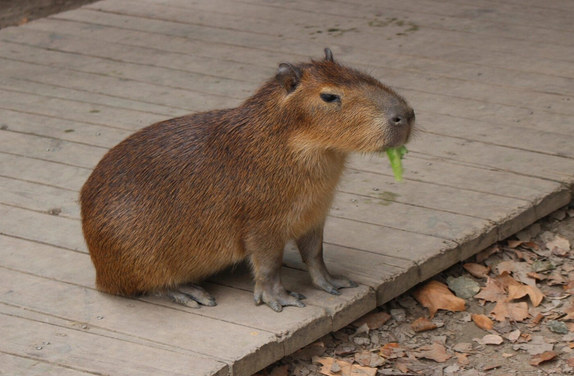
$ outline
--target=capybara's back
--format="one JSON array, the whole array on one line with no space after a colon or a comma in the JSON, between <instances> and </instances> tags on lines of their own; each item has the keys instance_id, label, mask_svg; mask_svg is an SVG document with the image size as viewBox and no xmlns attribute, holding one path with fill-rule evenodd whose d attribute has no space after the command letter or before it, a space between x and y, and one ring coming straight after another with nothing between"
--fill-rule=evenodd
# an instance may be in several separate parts
<instances>
[{"instance_id":1,"label":"capybara's back","mask_svg":"<svg viewBox=\"0 0 574 376\"><path fill-rule=\"evenodd\" d=\"M343 277L333 277L326 270L322 257L322 233L325 220L349 151L374 152L406 142L414 124L414 112L400 96L368 75L343 66L335 62L327 49L325 60L295 65L281 63L277 76L267 82L238 108L189 115L154 124L134 134L109 151L96 167L80 192L83 231L96 271L96 283L99 290L126 296L158 291L183 304L213 302L205 291L196 286L181 287L189 283L196 283L224 268L248 257L254 269L256 302L264 302L279 312L286 305L303 306L301 294L287 292L280 283L279 273L284 245L291 240L296 241L315 285L337 295L338 288L354 286L352 282Z\"/></svg>"}]
</instances>

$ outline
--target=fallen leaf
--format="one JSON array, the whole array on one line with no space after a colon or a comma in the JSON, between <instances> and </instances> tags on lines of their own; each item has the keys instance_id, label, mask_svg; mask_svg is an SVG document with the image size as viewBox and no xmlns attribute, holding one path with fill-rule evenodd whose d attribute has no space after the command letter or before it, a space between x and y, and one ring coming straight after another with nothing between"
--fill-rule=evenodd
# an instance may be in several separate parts
<instances>
[{"instance_id":1,"label":"fallen leaf","mask_svg":"<svg viewBox=\"0 0 574 376\"><path fill-rule=\"evenodd\" d=\"M319 371L321 373L328 376L356 376L360 375L375 376L377 372L377 368L366 367L339 360L332 358L328 357L326 358L319 358L317 361L323 365ZM337 370L337 372L332 372L333 369Z\"/></svg>"},{"instance_id":2,"label":"fallen leaf","mask_svg":"<svg viewBox=\"0 0 574 376\"><path fill-rule=\"evenodd\" d=\"M499 363L495 363L484 367L483 370L483 371L487 371L492 370L498 368L502 366L503 365Z\"/></svg>"},{"instance_id":3,"label":"fallen leaf","mask_svg":"<svg viewBox=\"0 0 574 376\"><path fill-rule=\"evenodd\" d=\"M451 355L448 355L444 346L438 342L434 342L431 346L423 346L413 351L413 355L417 358L423 358L436 361L437 362L442 363L451 358Z\"/></svg>"},{"instance_id":4,"label":"fallen leaf","mask_svg":"<svg viewBox=\"0 0 574 376\"><path fill-rule=\"evenodd\" d=\"M517 329L517 330L512 331L504 336L509 340L509 341L514 343L515 342L519 339L521 334L520 330Z\"/></svg>"},{"instance_id":5,"label":"fallen leaf","mask_svg":"<svg viewBox=\"0 0 574 376\"><path fill-rule=\"evenodd\" d=\"M413 292L413 296L420 304L429 309L430 318L433 318L439 308L450 311L465 311L465 301L462 299L457 297L450 291L446 285L437 281L431 281L420 287Z\"/></svg>"},{"instance_id":6,"label":"fallen leaf","mask_svg":"<svg viewBox=\"0 0 574 376\"><path fill-rule=\"evenodd\" d=\"M494 316L495 320L502 322L508 318L514 321L520 322L529 317L528 306L526 302L513 303L501 301L499 301L491 312L491 315Z\"/></svg>"},{"instance_id":7,"label":"fallen leaf","mask_svg":"<svg viewBox=\"0 0 574 376\"><path fill-rule=\"evenodd\" d=\"M521 298L528 295L534 306L537 307L543 301L544 295L538 288L528 285L519 285L521 286L513 285L508 286L508 301L510 301Z\"/></svg>"},{"instance_id":8,"label":"fallen leaf","mask_svg":"<svg viewBox=\"0 0 574 376\"><path fill-rule=\"evenodd\" d=\"M477 278L488 278L488 274L490 273L491 267L487 267L476 263L465 263L467 264L463 264L463 268L468 271L471 275Z\"/></svg>"},{"instance_id":9,"label":"fallen leaf","mask_svg":"<svg viewBox=\"0 0 574 376\"><path fill-rule=\"evenodd\" d=\"M362 366L375 367L379 367L385 364L385 359L377 354L365 350L361 352L354 355L354 360Z\"/></svg>"},{"instance_id":10,"label":"fallen leaf","mask_svg":"<svg viewBox=\"0 0 574 376\"><path fill-rule=\"evenodd\" d=\"M395 367L403 373L408 373L409 371L409 369L407 363L403 361L398 361L396 362L395 363Z\"/></svg>"},{"instance_id":11,"label":"fallen leaf","mask_svg":"<svg viewBox=\"0 0 574 376\"><path fill-rule=\"evenodd\" d=\"M570 358L567 361L568 366L573 367L574 367L574 357Z\"/></svg>"},{"instance_id":12,"label":"fallen leaf","mask_svg":"<svg viewBox=\"0 0 574 376\"><path fill-rule=\"evenodd\" d=\"M467 357L468 355L469 354L459 353L455 353L455 355L457 358L457 363L461 365L466 365L470 364L470 362Z\"/></svg>"},{"instance_id":13,"label":"fallen leaf","mask_svg":"<svg viewBox=\"0 0 574 376\"><path fill-rule=\"evenodd\" d=\"M502 356L505 358L509 358L515 356L516 354L507 353L503 353Z\"/></svg>"},{"instance_id":14,"label":"fallen leaf","mask_svg":"<svg viewBox=\"0 0 574 376\"><path fill-rule=\"evenodd\" d=\"M505 272L512 273L515 269L515 267L517 263L514 261L503 261L505 262L501 262L495 266L499 274L501 274Z\"/></svg>"},{"instance_id":15,"label":"fallen leaf","mask_svg":"<svg viewBox=\"0 0 574 376\"><path fill-rule=\"evenodd\" d=\"M420 317L420 318L414 321L411 325L412 329L416 332L420 332L435 329L437 328L437 325L431 322L428 318L424 317Z\"/></svg>"},{"instance_id":16,"label":"fallen leaf","mask_svg":"<svg viewBox=\"0 0 574 376\"><path fill-rule=\"evenodd\" d=\"M512 249L517 247L523 243L524 243L524 241L516 240L508 240L507 245L508 243L508 248L510 248Z\"/></svg>"},{"instance_id":17,"label":"fallen leaf","mask_svg":"<svg viewBox=\"0 0 574 376\"><path fill-rule=\"evenodd\" d=\"M359 327L367 323L368 328L372 330L378 329L388 321L390 320L391 316L388 312L375 312L374 313L370 313L364 316L352 323L354 326Z\"/></svg>"},{"instance_id":18,"label":"fallen leaf","mask_svg":"<svg viewBox=\"0 0 574 376\"><path fill-rule=\"evenodd\" d=\"M486 284L486 286L482 288L481 292L474 297L477 299L481 299L492 302L502 301L506 299L506 294L504 290L496 283L494 279L488 277Z\"/></svg>"},{"instance_id":19,"label":"fallen leaf","mask_svg":"<svg viewBox=\"0 0 574 376\"><path fill-rule=\"evenodd\" d=\"M491 246L482 251L476 255L476 259L477 263L481 263L482 262L488 258L493 254L495 253L499 253L501 250L498 244L495 244Z\"/></svg>"},{"instance_id":20,"label":"fallen leaf","mask_svg":"<svg viewBox=\"0 0 574 376\"><path fill-rule=\"evenodd\" d=\"M29 22L29 18L28 17L24 17L18 22L18 26L20 26L28 23Z\"/></svg>"},{"instance_id":21,"label":"fallen leaf","mask_svg":"<svg viewBox=\"0 0 574 376\"><path fill-rule=\"evenodd\" d=\"M493 327L493 321L485 315L483 314L472 314L472 319L477 326L482 329L487 330L491 330Z\"/></svg>"},{"instance_id":22,"label":"fallen leaf","mask_svg":"<svg viewBox=\"0 0 574 376\"><path fill-rule=\"evenodd\" d=\"M478 338L474 339L474 341L480 344L485 345L498 345L502 343L504 341L502 337L498 335L488 334L490 335L485 335L483 338L479 339Z\"/></svg>"},{"instance_id":23,"label":"fallen leaf","mask_svg":"<svg viewBox=\"0 0 574 376\"><path fill-rule=\"evenodd\" d=\"M538 366L540 363L554 359L557 355L554 351L547 351L543 353L533 356L530 361L530 365L534 366Z\"/></svg>"},{"instance_id":24,"label":"fallen leaf","mask_svg":"<svg viewBox=\"0 0 574 376\"><path fill-rule=\"evenodd\" d=\"M569 240L559 235L556 235L554 239L551 241L546 243L546 247L551 251L553 251L556 249L566 252L570 251L570 247L571 247Z\"/></svg>"},{"instance_id":25,"label":"fallen leaf","mask_svg":"<svg viewBox=\"0 0 574 376\"><path fill-rule=\"evenodd\" d=\"M386 358L390 359L404 356L404 352L398 343L388 343L381 347L380 351L380 355Z\"/></svg>"},{"instance_id":26,"label":"fallen leaf","mask_svg":"<svg viewBox=\"0 0 574 376\"><path fill-rule=\"evenodd\" d=\"M567 315L561 319L563 320L574 320L574 307L572 303L572 300L568 300L559 310Z\"/></svg>"},{"instance_id":27,"label":"fallen leaf","mask_svg":"<svg viewBox=\"0 0 574 376\"><path fill-rule=\"evenodd\" d=\"M511 276L510 275L506 270L499 275L495 278L496 283L502 287L505 291L508 291L508 287L512 285L517 286L521 286L522 284Z\"/></svg>"},{"instance_id":28,"label":"fallen leaf","mask_svg":"<svg viewBox=\"0 0 574 376\"><path fill-rule=\"evenodd\" d=\"M557 267L549 260L538 260L533 263L532 268L534 272L541 272L554 269Z\"/></svg>"},{"instance_id":29,"label":"fallen leaf","mask_svg":"<svg viewBox=\"0 0 574 376\"><path fill-rule=\"evenodd\" d=\"M460 352L468 352L472 351L472 344L470 343L463 342L455 344L452 349L455 351Z\"/></svg>"}]
</instances>

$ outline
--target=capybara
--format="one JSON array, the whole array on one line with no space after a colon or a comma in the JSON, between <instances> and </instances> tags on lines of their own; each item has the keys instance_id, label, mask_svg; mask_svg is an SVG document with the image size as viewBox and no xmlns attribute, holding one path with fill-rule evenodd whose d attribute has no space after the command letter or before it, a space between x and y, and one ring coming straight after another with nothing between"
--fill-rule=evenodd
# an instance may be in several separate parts
<instances>
[{"instance_id":1,"label":"capybara","mask_svg":"<svg viewBox=\"0 0 574 376\"><path fill-rule=\"evenodd\" d=\"M81 190L81 208L83 231L96 271L96 285L102 292L130 296L148 293L160 294L186 306L215 305L215 300L196 283L233 264L248 259L253 270L255 303L263 302L279 313L284 305L303 307L303 295L284 289L280 277L284 247L289 240L295 242L308 269L314 285L332 294L339 295L339 288L357 286L352 280L329 274L323 260L323 230L327 215L348 156L351 152L370 153L401 145L408 141L415 122L414 111L401 96L369 75L335 62L331 50L325 49L325 59L296 64L281 63L275 76L267 81L238 107L193 114L157 123L140 130L110 150L99 163Z\"/></svg>"}]
</instances>

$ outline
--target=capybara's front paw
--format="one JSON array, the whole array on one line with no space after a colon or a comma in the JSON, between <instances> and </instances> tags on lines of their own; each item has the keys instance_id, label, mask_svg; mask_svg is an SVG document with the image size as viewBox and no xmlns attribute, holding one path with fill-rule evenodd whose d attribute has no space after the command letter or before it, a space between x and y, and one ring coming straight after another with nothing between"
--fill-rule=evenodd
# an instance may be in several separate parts
<instances>
[{"instance_id":1,"label":"capybara's front paw","mask_svg":"<svg viewBox=\"0 0 574 376\"><path fill-rule=\"evenodd\" d=\"M315 279L313 282L315 286L331 294L335 295L339 295L342 293L337 289L344 288L349 288L356 287L359 285L345 277L337 276L326 275Z\"/></svg>"},{"instance_id":2,"label":"capybara's front paw","mask_svg":"<svg viewBox=\"0 0 574 376\"><path fill-rule=\"evenodd\" d=\"M257 283L255 287L254 298L256 305L263 303L267 304L270 308L277 312L281 312L284 306L288 306L305 307L305 304L300 300L305 299L304 295L294 292L287 291L283 286L279 284L275 286L271 284L262 285Z\"/></svg>"}]
</instances>

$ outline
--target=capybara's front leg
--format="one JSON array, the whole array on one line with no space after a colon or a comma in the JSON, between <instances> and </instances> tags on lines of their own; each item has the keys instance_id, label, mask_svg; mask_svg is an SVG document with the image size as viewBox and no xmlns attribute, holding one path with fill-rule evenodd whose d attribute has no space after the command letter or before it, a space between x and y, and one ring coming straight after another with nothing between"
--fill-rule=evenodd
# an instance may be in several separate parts
<instances>
[{"instance_id":1,"label":"capybara's front leg","mask_svg":"<svg viewBox=\"0 0 574 376\"><path fill-rule=\"evenodd\" d=\"M332 276L328 271L323 258L323 226L310 231L296 241L300 253L303 260L307 266L314 285L334 295L340 295L339 288L350 287L358 287L356 283L342 276Z\"/></svg>"},{"instance_id":2,"label":"capybara's front leg","mask_svg":"<svg viewBox=\"0 0 574 376\"><path fill-rule=\"evenodd\" d=\"M299 300L306 299L302 294L288 291L284 288L280 278L280 273L283 256L283 245L268 239L257 239L251 238L246 243L247 249L250 254L255 279L254 298L257 305L265 303L276 312L281 312L284 306L290 306L305 307L304 303Z\"/></svg>"}]
</instances>

